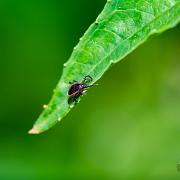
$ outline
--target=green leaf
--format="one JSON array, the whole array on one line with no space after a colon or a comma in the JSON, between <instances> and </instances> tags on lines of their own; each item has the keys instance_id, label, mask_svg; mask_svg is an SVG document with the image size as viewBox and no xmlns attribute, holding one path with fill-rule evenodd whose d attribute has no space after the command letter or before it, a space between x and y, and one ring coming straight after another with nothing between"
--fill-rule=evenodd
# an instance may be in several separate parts
<instances>
[{"instance_id":1,"label":"green leaf","mask_svg":"<svg viewBox=\"0 0 180 180\"><path fill-rule=\"evenodd\" d=\"M54 94L49 104L45 108L39 118L35 123L33 127L29 132L31 134L37 134L47 130L50 128L63 118L70 110L74 105L69 106L67 92L69 88L69 82L73 80L81 81L85 75L89 75L93 77L93 83L97 81L112 64L118 62L142 43L152 34L159 33L167 29L174 27L180 20L180 0L109 0L104 8L104 9L95 22L89 28L75 48L68 62L64 64L64 68L62 76L54 92Z\"/></svg>"}]
</instances>

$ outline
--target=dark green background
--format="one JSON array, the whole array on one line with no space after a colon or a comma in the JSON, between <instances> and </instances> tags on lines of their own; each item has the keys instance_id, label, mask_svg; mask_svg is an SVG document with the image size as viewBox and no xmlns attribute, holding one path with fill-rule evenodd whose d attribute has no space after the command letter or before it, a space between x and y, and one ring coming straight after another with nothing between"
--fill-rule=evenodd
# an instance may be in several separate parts
<instances>
[{"instance_id":1,"label":"dark green background","mask_svg":"<svg viewBox=\"0 0 180 180\"><path fill-rule=\"evenodd\" d=\"M143 179L172 180L180 178L180 174L177 170L177 165L180 161L180 26L166 32L159 36L151 38L121 62L111 67L99 82L99 86L88 91L88 96L84 97L81 102L63 121L46 133L36 136L26 134L42 110L43 104L47 104L62 72L63 64L69 57L73 48L88 27L95 19L105 4L105 0L74 0L70 1L50 0L0 0L0 80L1 84L0 99L0 180L37 180L42 179L46 180L87 179L97 179L110 180L117 179L138 180Z\"/></svg>"}]
</instances>

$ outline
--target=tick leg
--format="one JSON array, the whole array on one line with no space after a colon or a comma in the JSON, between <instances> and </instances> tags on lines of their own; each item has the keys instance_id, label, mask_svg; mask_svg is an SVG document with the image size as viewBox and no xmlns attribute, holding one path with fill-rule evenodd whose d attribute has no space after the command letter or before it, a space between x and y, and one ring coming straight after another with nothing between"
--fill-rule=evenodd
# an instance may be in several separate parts
<instances>
[{"instance_id":1,"label":"tick leg","mask_svg":"<svg viewBox=\"0 0 180 180\"><path fill-rule=\"evenodd\" d=\"M73 103L75 103L75 106L78 102L78 98L76 97L69 97L68 99L68 103L69 105Z\"/></svg>"},{"instance_id":2,"label":"tick leg","mask_svg":"<svg viewBox=\"0 0 180 180\"><path fill-rule=\"evenodd\" d=\"M87 81L92 81L94 79L89 75L88 75L84 77L82 81L82 83L89 82Z\"/></svg>"},{"instance_id":3,"label":"tick leg","mask_svg":"<svg viewBox=\"0 0 180 180\"><path fill-rule=\"evenodd\" d=\"M87 89L94 86L97 86L99 84L91 84L93 85L88 85L85 87L83 88L86 89Z\"/></svg>"},{"instance_id":4,"label":"tick leg","mask_svg":"<svg viewBox=\"0 0 180 180\"><path fill-rule=\"evenodd\" d=\"M84 92L81 92L81 96L83 96L87 95L86 91L82 91Z\"/></svg>"},{"instance_id":5,"label":"tick leg","mask_svg":"<svg viewBox=\"0 0 180 180\"><path fill-rule=\"evenodd\" d=\"M84 88L89 88L95 86L97 84L91 84L93 85L89 85Z\"/></svg>"},{"instance_id":6,"label":"tick leg","mask_svg":"<svg viewBox=\"0 0 180 180\"><path fill-rule=\"evenodd\" d=\"M79 101L79 97L83 95L83 91L80 91L76 97L74 97L75 106Z\"/></svg>"},{"instance_id":7,"label":"tick leg","mask_svg":"<svg viewBox=\"0 0 180 180\"><path fill-rule=\"evenodd\" d=\"M77 97L75 97L74 96L73 101L76 106L78 102L79 102Z\"/></svg>"},{"instance_id":8,"label":"tick leg","mask_svg":"<svg viewBox=\"0 0 180 180\"><path fill-rule=\"evenodd\" d=\"M71 81L73 82L69 82L69 84L73 84L78 82L75 80Z\"/></svg>"},{"instance_id":9,"label":"tick leg","mask_svg":"<svg viewBox=\"0 0 180 180\"><path fill-rule=\"evenodd\" d=\"M68 104L70 105L73 101L74 103L73 97L69 97L68 100Z\"/></svg>"},{"instance_id":10,"label":"tick leg","mask_svg":"<svg viewBox=\"0 0 180 180\"><path fill-rule=\"evenodd\" d=\"M78 99L75 98L74 100L76 105L78 103Z\"/></svg>"}]
</instances>

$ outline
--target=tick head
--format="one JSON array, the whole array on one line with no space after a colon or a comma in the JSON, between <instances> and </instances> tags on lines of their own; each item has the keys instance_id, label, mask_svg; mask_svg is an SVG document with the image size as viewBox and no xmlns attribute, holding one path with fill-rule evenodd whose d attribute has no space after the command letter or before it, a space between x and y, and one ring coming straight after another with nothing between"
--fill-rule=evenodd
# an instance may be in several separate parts
<instances>
[{"instance_id":1,"label":"tick head","mask_svg":"<svg viewBox=\"0 0 180 180\"><path fill-rule=\"evenodd\" d=\"M79 89L83 89L87 87L87 85L82 83L82 84L79 85Z\"/></svg>"}]
</instances>

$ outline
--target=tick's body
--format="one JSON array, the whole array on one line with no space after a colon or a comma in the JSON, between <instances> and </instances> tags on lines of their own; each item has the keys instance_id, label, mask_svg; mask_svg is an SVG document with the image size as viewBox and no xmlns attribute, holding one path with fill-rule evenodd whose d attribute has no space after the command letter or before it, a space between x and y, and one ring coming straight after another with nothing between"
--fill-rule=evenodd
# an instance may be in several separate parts
<instances>
[{"instance_id":1,"label":"tick's body","mask_svg":"<svg viewBox=\"0 0 180 180\"><path fill-rule=\"evenodd\" d=\"M68 92L68 96L71 97L82 95L83 92L83 88L85 88L83 84L77 83L73 83L75 84L72 84Z\"/></svg>"},{"instance_id":2,"label":"tick's body","mask_svg":"<svg viewBox=\"0 0 180 180\"><path fill-rule=\"evenodd\" d=\"M77 102L77 99L81 96L83 95L85 89L86 89L93 86L94 85L87 85L86 82L91 81L93 80L91 76L87 75L89 76L85 76L81 83L80 83L76 81L70 82L71 85L68 91L68 94L69 98L68 103L75 102Z\"/></svg>"}]
</instances>

